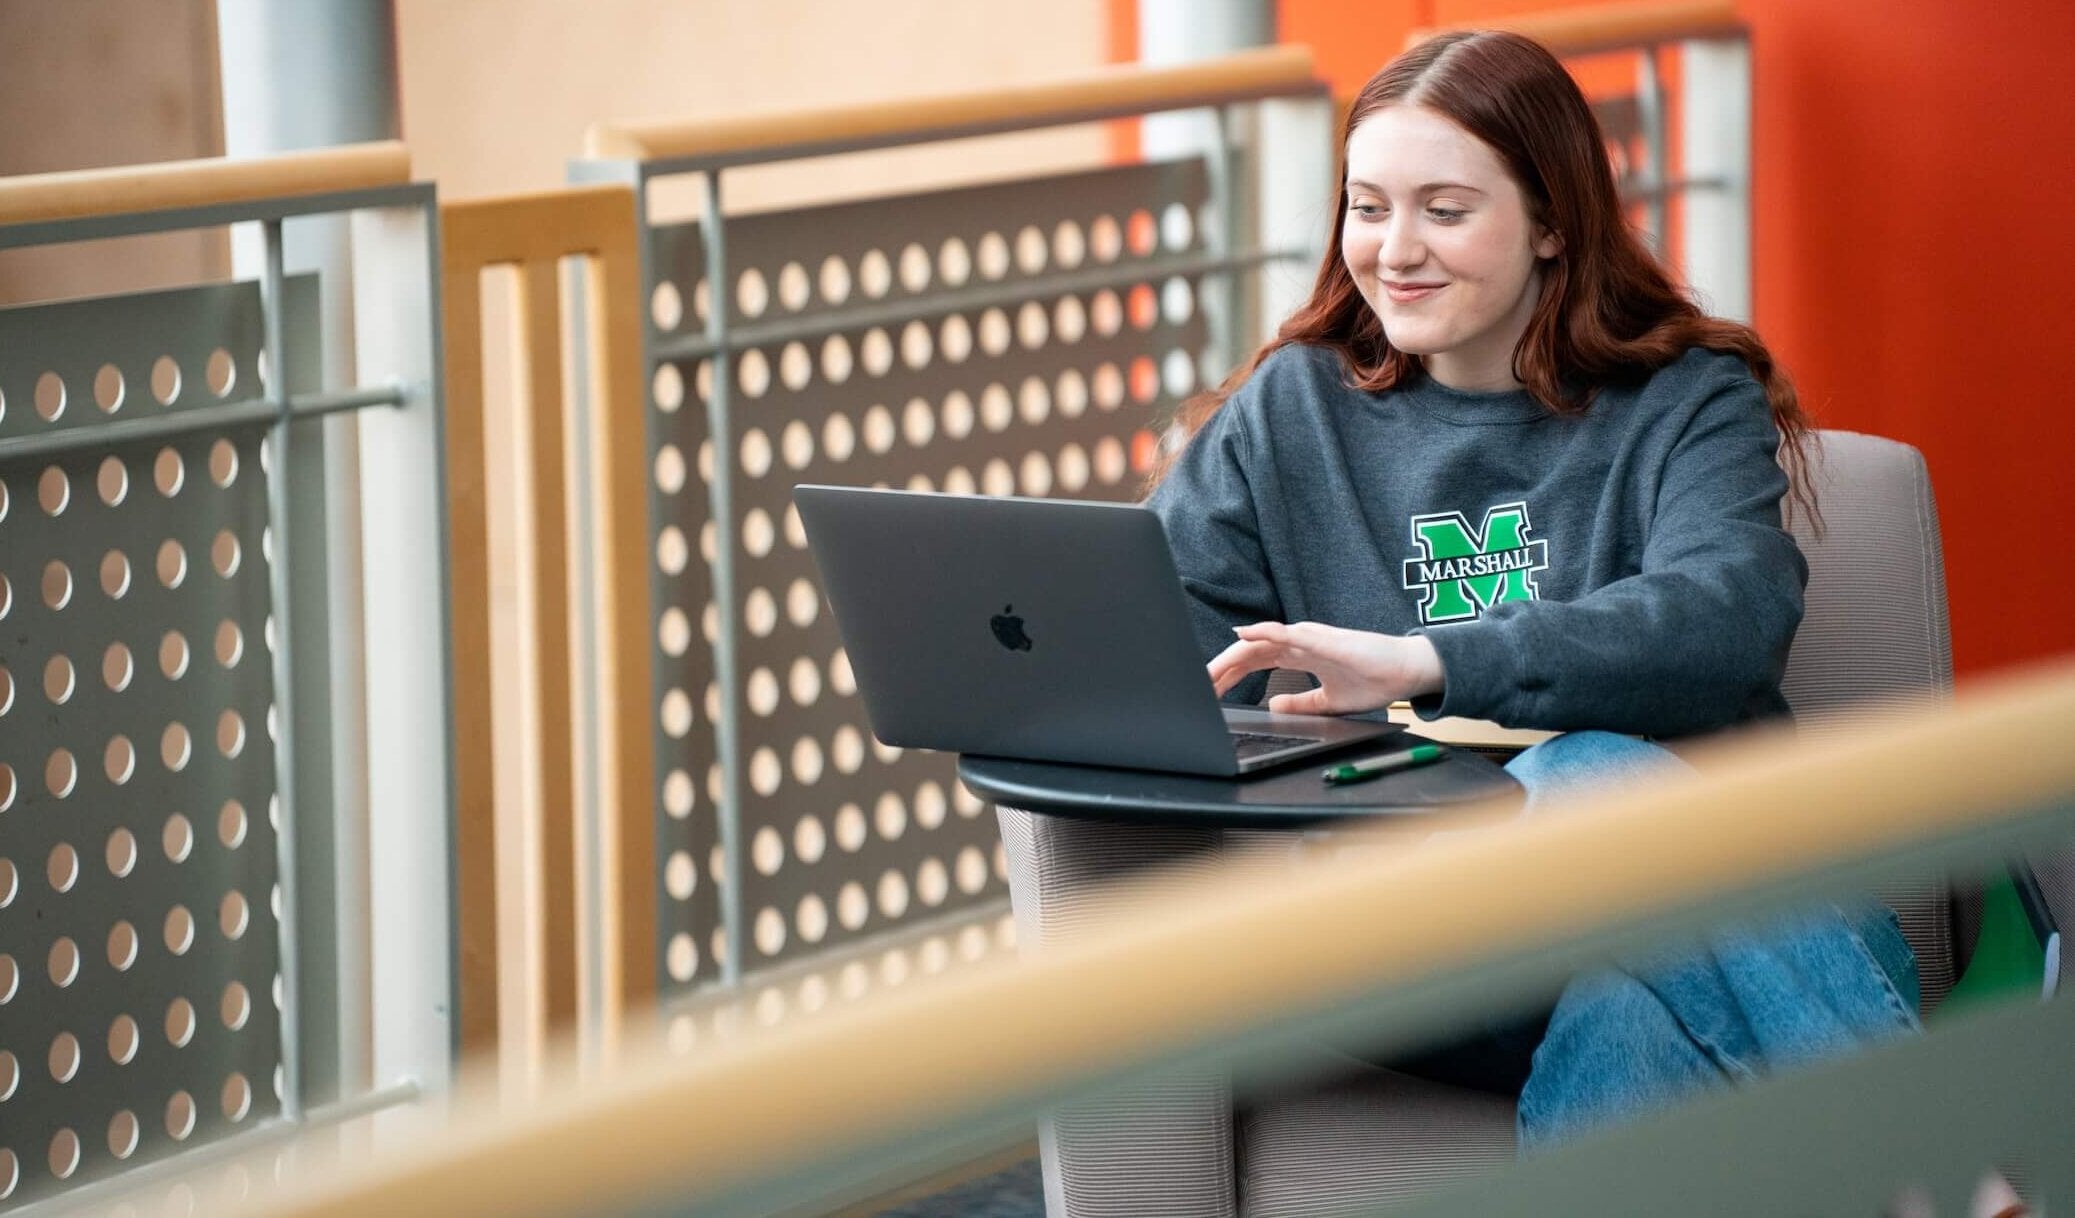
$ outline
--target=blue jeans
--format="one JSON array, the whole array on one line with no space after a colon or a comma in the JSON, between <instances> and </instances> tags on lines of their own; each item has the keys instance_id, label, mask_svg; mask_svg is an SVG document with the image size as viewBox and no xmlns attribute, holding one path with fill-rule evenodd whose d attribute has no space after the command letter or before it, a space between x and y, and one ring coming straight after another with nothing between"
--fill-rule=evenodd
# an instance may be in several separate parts
<instances>
[{"instance_id":1,"label":"blue jeans","mask_svg":"<svg viewBox=\"0 0 2075 1218\"><path fill-rule=\"evenodd\" d=\"M1518 1106L1519 1145L1523 1153L1708 1089L1839 1054L1919 1029L1917 963L1890 910L1869 904L1858 907L1827 906L1709 935L1702 944L1579 976L1566 986L1552 1012L1430 1056L1460 1065L1466 1053L1501 1059L1532 1047ZM1612 733L1589 731L1559 736L1523 752L1507 768L1528 790L1528 815L1550 798L1684 764L1656 745ZM1424 1073L1418 1060L1399 1064L1414 1073Z\"/></svg>"}]
</instances>

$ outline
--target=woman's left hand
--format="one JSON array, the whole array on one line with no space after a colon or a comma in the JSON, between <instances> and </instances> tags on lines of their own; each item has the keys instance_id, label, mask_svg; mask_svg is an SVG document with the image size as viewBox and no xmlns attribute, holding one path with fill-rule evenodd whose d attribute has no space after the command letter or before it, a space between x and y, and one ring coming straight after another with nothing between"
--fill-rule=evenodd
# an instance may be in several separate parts
<instances>
[{"instance_id":1,"label":"woman's left hand","mask_svg":"<svg viewBox=\"0 0 2075 1218\"><path fill-rule=\"evenodd\" d=\"M1431 642L1422 636L1399 636L1352 630L1311 622L1288 624L1270 622L1237 627L1238 640L1210 662L1209 673L1220 696L1253 672L1284 667L1310 673L1320 681L1319 687L1303 693L1280 695L1272 699L1267 708L1274 713L1346 714L1379 709L1395 701L1441 691L1443 684L1442 664Z\"/></svg>"}]
</instances>

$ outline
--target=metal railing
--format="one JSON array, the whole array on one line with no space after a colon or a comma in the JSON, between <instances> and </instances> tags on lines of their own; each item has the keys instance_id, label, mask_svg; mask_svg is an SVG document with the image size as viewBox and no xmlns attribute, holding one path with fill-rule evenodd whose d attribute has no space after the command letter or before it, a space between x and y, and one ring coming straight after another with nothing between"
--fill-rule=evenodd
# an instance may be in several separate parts
<instances>
[{"instance_id":1,"label":"metal railing","mask_svg":"<svg viewBox=\"0 0 2075 1218\"><path fill-rule=\"evenodd\" d=\"M808 928L826 927L830 945L882 929L880 922L899 922L898 905L919 907L920 902L881 902L860 931L848 908L837 908L838 917L750 907L743 894L751 883L772 887L751 865L752 838L775 828L745 823L745 806L767 801L767 790L751 791L751 764L772 742L746 743L745 724L764 730L768 710L752 707L750 665L743 657L750 642L762 637L745 622L745 603L752 590L743 572L755 562L785 573L770 578L806 586L794 599L816 596L811 569L793 570L785 545L767 562L734 541L748 528L753 536L787 514L790 501L737 459L738 447L764 434L757 426L766 415L773 419L766 430L777 433L783 413L748 387L742 361L778 366L780 352L798 351L804 376L816 372L807 345L823 344L825 371L833 344L847 354L855 338L865 367L848 386L816 385L821 398L800 405L792 427L806 426L808 451L830 416L843 414L859 383L872 380L869 340L918 334L925 349L933 337L949 348L952 331L978 335L973 363L1001 362L1000 383L1011 385L1034 370L1012 362L1024 349L1031 311L1042 331L1054 302L1100 301L1129 320L1112 344L1123 350L1140 326L1157 323L1163 298L1153 295L1159 285L1174 283L1191 319L1174 334L1202 326L1208 335L1207 352L1191 348L1177 375L1215 377L1256 339L1259 325L1251 308L1251 273L1278 260L1308 261L1317 251L1267 247L1249 223L1256 210L1250 194L1261 150L1246 145L1244 111L1270 99L1291 99L1314 104L1324 120L1323 87L1313 76L1307 50L1280 46L1181 67L1108 69L1076 78L994 90L712 122L652 121L598 125L587 137L591 156L571 165L574 180L625 183L635 191L635 210L643 225L641 245L643 325L642 366L653 377L667 378L693 409L678 412L676 400L657 395L649 415L649 454L657 469L674 471L651 496L651 531L659 553L682 552L684 537L701 536L708 552L694 588L672 573L675 561L650 566L652 618L659 624L673 605L697 621L702 599L711 601L709 633L711 678L718 695L697 731L657 731L656 801L673 781L688 802L708 759L701 732L710 731L714 784L696 817L711 819L720 859L712 890L681 885L662 904L668 925L658 952L666 990L713 978L732 986L748 968L808 951ZM787 213L733 214L723 205L730 176L744 167L1179 110L1203 108L1216 111L1225 138L1199 161L1180 166L1146 166L1141 187L1204 192L1206 199L1152 205L1182 208L1183 242L1167 244L1148 215L1110 249L1057 259L1039 249L1040 272L1010 261L1009 246L997 232L1002 270L990 271L986 245L957 227L961 208L983 207L979 192L964 197L954 192L870 201L852 209L871 207L871 234L839 232L834 207L803 208ZM831 257L844 263L844 290L832 297L814 292L807 272L794 265L805 294L798 303L745 308L747 288L736 290L745 270L735 265L784 244L810 245L833 242ZM879 388L895 411L902 396L945 397L942 422L921 420L922 434L948 435L954 426L952 400L967 389L945 395L949 375L931 370L964 356L939 355L926 367L909 359L909 348L886 346L894 388ZM1027 210L1036 194L1070 209L1078 200L1126 199L1126 187L1093 172L1007 184L986 199L998 203L1011 190L1022 190ZM816 451L812 464L781 466L783 472L848 480L862 476L896 484L921 479L958 490L960 482L920 458L890 457L868 474L858 475L856 463L836 470ZM1015 442L1065 444L1083 455L1062 457L1060 468L1075 473L1071 490L1086 483L1088 494L1126 495L1123 441L1106 439L1119 459L1096 465L1108 478L1087 479L1085 447L1093 444L1093 433ZM704 209L696 225L672 226L651 222L651 190L656 182L687 175L704 180ZM1164 397L1162 369L1147 365L1133 371L1131 414L1114 416L1126 442L1153 425ZM699 683L709 678L680 648L657 647L655 686L696 707ZM704 853L703 820L679 821L659 815L665 854L686 853L696 864ZM917 797L934 809L941 807L943 789L954 786L947 764L925 775L909 761L886 781L939 793ZM891 291L866 287L867 247L893 249L908 245ZM835 648L834 633L824 624L799 628L799 646ZM1007 436L992 451L972 457L970 465L1024 457ZM698 903L716 899L717 937L707 951ZM940 229L897 236L893 227L903 215L926 217ZM1311 170L1325 164L1329 138L1321 121L1312 132ZM935 246L944 242L943 263L950 265L953 245L973 269L939 274ZM801 732L843 731L804 713L804 707L785 722L813 723ZM1006 356L988 347L988 318L1000 319ZM815 687L838 688L848 679L840 660ZM830 894L794 894L787 889L784 900L824 901L823 909L843 905ZM908 260L916 256L927 288L908 289ZM676 491L680 480L706 493L694 509ZM1116 401L1103 399L1078 428L1086 432ZM680 479L692 450L701 452L697 479ZM693 394L680 388L698 381L704 417L688 422L697 412ZM868 730L859 711L846 726L860 739ZM971 427L971 399L983 396L976 380L964 408L965 426ZM1024 234L1046 245L1034 212ZM953 904L971 899L972 889L958 888L949 894ZM986 440L995 428L975 428L969 446ZM1089 390L1082 380L1074 410L1084 409ZM832 734L828 748L816 743L814 755L837 755ZM812 265L820 253L780 255ZM952 851L989 848L986 842L952 845ZM760 285L776 275L751 265ZM850 261L856 260L858 288L851 291ZM1110 203L1128 213L1146 203ZM752 923L762 919L766 934L752 935ZM835 803L809 814L834 816ZM1122 306L1119 301L1134 292L1145 297ZM1015 343L1006 318L1018 317ZM1197 284L1215 284L1196 301ZM1126 351L1117 360L1128 365L1137 351ZM692 915L675 915L690 900ZM1047 228L1065 212L1043 218ZM1055 482L1047 463L1043 484ZM823 779L817 799L834 783ZM798 229L787 229L788 217L797 217ZM776 385L782 377L774 370L767 379ZM810 606L792 620L813 616ZM827 700L814 714L826 718ZM780 621L778 635L794 629ZM586 555L584 570L598 570ZM1066 419L1064 405L1051 418ZM955 230L965 239L945 240Z\"/></svg>"},{"instance_id":2,"label":"metal railing","mask_svg":"<svg viewBox=\"0 0 2075 1218\"><path fill-rule=\"evenodd\" d=\"M443 504L435 457L440 444L433 189L409 180L409 154L393 142L238 161L204 160L0 180L0 249L237 224L257 224L264 238L264 273L254 285L205 285L151 294L29 305L6 311L17 333L0 355L0 475L43 520L17 518L3 531L0 568L49 559L42 603L16 602L0 667L66 675L21 706L0 741L16 807L0 822L0 854L25 882L52 833L54 860L101 854L95 835L108 833L107 872L75 862L47 889L9 888L6 944L37 960L77 942L109 941L106 964L74 945L71 967L21 987L0 1015L0 1048L21 1066L1 1124L0 1204L57 1195L202 1145L250 1145L445 1081L450 1067L444 858L450 853ZM379 844L407 856L387 868L383 909L331 883L336 820L328 750L333 716L364 714L334 666L362 654L359 641L333 630L323 428L329 416L350 417L373 438L362 472L383 490L361 524L376 562L360 575L372 625L411 624L385 645L365 651L370 730L384 762L368 785ZM362 312L361 385L324 386L309 283L284 271L282 227L301 216L353 213L366 291L383 290L382 309ZM391 1083L375 1088L340 1075L343 1005L365 1003L371 980L413 1031L382 1040ZM388 936L374 978L341 979L337 929L347 920L403 919L413 937ZM106 646L100 681L74 683L65 651ZM154 588L120 547L163 537ZM101 597L49 573L99 557ZM125 734L170 719L159 749L139 748ZM179 536L220 529L191 565ZM214 648L182 631L198 616L217 628ZM111 731L106 766L74 766ZM20 1040L32 1028L62 1030L45 1046ZM69 511L68 482L99 512ZM216 732L189 731L196 715L215 719Z\"/></svg>"}]
</instances>

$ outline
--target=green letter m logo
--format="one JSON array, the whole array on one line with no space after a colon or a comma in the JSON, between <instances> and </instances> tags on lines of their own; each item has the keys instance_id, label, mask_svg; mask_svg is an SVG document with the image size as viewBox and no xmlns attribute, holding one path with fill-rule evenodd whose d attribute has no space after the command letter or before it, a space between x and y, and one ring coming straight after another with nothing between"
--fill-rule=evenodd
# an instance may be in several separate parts
<instances>
[{"instance_id":1,"label":"green letter m logo","mask_svg":"<svg viewBox=\"0 0 2075 1218\"><path fill-rule=\"evenodd\" d=\"M1427 625L1476 619L1490 605L1538 598L1533 573L1548 568L1547 541L1528 539L1531 526L1525 501L1490 507L1480 528L1473 530L1462 512L1435 513L1413 517L1410 531L1423 556L1404 562L1404 587L1422 592L1421 619Z\"/></svg>"}]
</instances>

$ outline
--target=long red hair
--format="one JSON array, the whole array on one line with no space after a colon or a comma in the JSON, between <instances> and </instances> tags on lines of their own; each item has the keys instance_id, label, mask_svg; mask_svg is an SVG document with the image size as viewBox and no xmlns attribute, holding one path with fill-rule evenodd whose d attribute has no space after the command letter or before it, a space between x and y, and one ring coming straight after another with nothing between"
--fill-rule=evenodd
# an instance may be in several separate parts
<instances>
[{"instance_id":1,"label":"long red hair","mask_svg":"<svg viewBox=\"0 0 2075 1218\"><path fill-rule=\"evenodd\" d=\"M1340 136L1342 183L1347 143L1356 127L1381 109L1400 104L1432 108L1493 148L1521 188L1533 221L1561 237L1561 250L1543 264L1541 295L1514 356L1514 374L1540 403L1558 415L1582 413L1607 384L1640 381L1694 347L1735 354L1746 363L1767 397L1796 499L1815 513L1805 474L1810 425L1792 386L1751 327L1704 314L1676 284L1627 223L1599 124L1573 78L1549 51L1524 35L1473 30L1437 36L1403 52L1367 82L1350 108ZM1343 183L1332 221L1332 234L1308 299L1280 325L1277 334L1219 386L1183 402L1175 420L1185 443L1271 353L1294 342L1337 350L1357 388L1377 392L1399 386L1419 370L1418 358L1391 347L1378 317L1360 294L1339 250L1349 202ZM1150 486L1164 477L1181 445L1171 443L1154 466Z\"/></svg>"}]
</instances>

